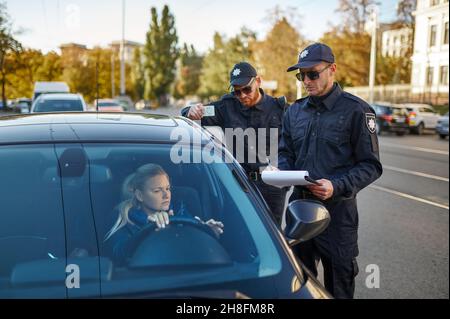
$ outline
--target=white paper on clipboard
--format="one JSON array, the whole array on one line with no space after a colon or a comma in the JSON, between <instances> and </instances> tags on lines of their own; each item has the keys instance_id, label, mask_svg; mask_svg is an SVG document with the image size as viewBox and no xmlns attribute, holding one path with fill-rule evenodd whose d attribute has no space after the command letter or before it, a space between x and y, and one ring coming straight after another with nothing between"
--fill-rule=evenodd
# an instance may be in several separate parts
<instances>
[{"instance_id":1,"label":"white paper on clipboard","mask_svg":"<svg viewBox=\"0 0 450 319\"><path fill-rule=\"evenodd\" d=\"M310 176L309 175L308 171L263 171L261 175L263 181L267 184L281 188L285 187L294 186L299 186L312 185L312 183L304 179Z\"/></svg>"}]
</instances>

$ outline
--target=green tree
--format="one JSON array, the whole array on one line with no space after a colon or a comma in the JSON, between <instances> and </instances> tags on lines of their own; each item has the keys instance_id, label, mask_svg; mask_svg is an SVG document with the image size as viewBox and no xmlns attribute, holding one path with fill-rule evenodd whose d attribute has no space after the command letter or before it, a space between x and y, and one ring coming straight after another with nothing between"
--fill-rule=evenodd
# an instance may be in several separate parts
<instances>
[{"instance_id":1,"label":"green tree","mask_svg":"<svg viewBox=\"0 0 450 319\"><path fill-rule=\"evenodd\" d=\"M203 57L198 54L195 49L193 45L189 46L185 43L180 53L179 65L178 70L177 80L174 87L174 98L183 98L187 96L191 96L196 94L199 88L200 84L200 76L202 68Z\"/></svg>"},{"instance_id":2,"label":"green tree","mask_svg":"<svg viewBox=\"0 0 450 319\"><path fill-rule=\"evenodd\" d=\"M297 31L288 21L286 17L282 17L275 22L272 28L269 32L265 40L260 43L258 53L256 54L263 71L262 73L265 80L272 80L277 81L278 87L276 93L280 95L284 95L291 101L296 100L296 79L289 73L285 72L288 66L296 63L299 51L305 44L305 42Z\"/></svg>"},{"instance_id":3,"label":"green tree","mask_svg":"<svg viewBox=\"0 0 450 319\"><path fill-rule=\"evenodd\" d=\"M150 29L147 33L146 42L144 49L146 77L146 88L145 95L147 99L158 98L161 104L166 104L166 97L175 78L176 67L176 63L179 53L177 46L178 38L175 26L175 17L169 12L169 8L166 4L162 11L161 19L158 18L158 14L155 7L151 7L151 20Z\"/></svg>"},{"instance_id":4,"label":"green tree","mask_svg":"<svg viewBox=\"0 0 450 319\"><path fill-rule=\"evenodd\" d=\"M217 32L214 35L214 45L204 58L202 72L200 76L200 87L198 93L203 99L216 99L225 93L229 87L229 73L234 64L243 61L250 61L252 54L249 35L248 30L244 29L236 36L227 40Z\"/></svg>"},{"instance_id":5,"label":"green tree","mask_svg":"<svg viewBox=\"0 0 450 319\"><path fill-rule=\"evenodd\" d=\"M6 5L4 2L0 2L0 75L1 97L3 103L5 106L7 101L6 94L7 75L14 72L15 65L12 65L11 62L7 63L7 57L11 59L10 53L18 55L22 48L20 43L14 38L11 24L9 16L6 9Z\"/></svg>"},{"instance_id":6,"label":"green tree","mask_svg":"<svg viewBox=\"0 0 450 319\"><path fill-rule=\"evenodd\" d=\"M132 65L131 70L131 78L134 94L137 100L140 100L144 98L145 90L145 72L143 58L142 50L140 48L136 48L134 52Z\"/></svg>"}]
</instances>

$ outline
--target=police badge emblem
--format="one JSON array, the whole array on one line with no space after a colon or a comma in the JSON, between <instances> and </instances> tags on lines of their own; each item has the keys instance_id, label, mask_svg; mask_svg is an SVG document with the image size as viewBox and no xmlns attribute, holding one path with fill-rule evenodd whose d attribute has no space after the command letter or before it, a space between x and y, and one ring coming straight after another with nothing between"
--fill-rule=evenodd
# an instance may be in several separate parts
<instances>
[{"instance_id":1,"label":"police badge emblem","mask_svg":"<svg viewBox=\"0 0 450 319\"><path fill-rule=\"evenodd\" d=\"M377 124L376 122L376 118L375 114L371 113L367 113L365 114L366 118L366 125L370 133L373 134L376 132L376 128Z\"/></svg>"}]
</instances>

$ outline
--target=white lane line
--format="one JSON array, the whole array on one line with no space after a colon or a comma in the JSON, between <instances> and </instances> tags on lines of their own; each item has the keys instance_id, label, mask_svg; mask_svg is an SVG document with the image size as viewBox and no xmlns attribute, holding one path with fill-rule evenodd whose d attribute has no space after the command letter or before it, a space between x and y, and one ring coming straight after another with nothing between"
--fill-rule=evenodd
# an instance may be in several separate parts
<instances>
[{"instance_id":1,"label":"white lane line","mask_svg":"<svg viewBox=\"0 0 450 319\"><path fill-rule=\"evenodd\" d=\"M449 153L448 151L444 151L432 149L417 147L407 146L389 143L383 143L383 142L379 144L381 147L385 146L402 149L416 151L431 153L436 154L445 155L449 155Z\"/></svg>"},{"instance_id":2,"label":"white lane line","mask_svg":"<svg viewBox=\"0 0 450 319\"><path fill-rule=\"evenodd\" d=\"M377 190L382 191L396 195L402 197L416 201L430 205L448 210L449 210L449 206L444 205L434 202L424 199L414 196L400 192L382 187L375 185L370 185L369 187Z\"/></svg>"},{"instance_id":3,"label":"white lane line","mask_svg":"<svg viewBox=\"0 0 450 319\"><path fill-rule=\"evenodd\" d=\"M383 169L385 169L398 172L416 176L423 177L436 180L447 182L449 182L449 178L442 177L434 175L424 173L415 171L408 170L390 166L383 165Z\"/></svg>"}]
</instances>

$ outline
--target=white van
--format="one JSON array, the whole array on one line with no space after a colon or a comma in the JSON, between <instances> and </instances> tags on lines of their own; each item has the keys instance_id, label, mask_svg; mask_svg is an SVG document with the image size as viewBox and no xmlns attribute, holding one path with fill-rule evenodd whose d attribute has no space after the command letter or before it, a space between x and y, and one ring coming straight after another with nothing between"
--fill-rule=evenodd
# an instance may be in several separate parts
<instances>
[{"instance_id":1,"label":"white van","mask_svg":"<svg viewBox=\"0 0 450 319\"><path fill-rule=\"evenodd\" d=\"M35 85L33 97L33 101L35 101L38 96L42 94L61 93L70 93L70 90L68 85L64 82L36 82Z\"/></svg>"}]
</instances>

